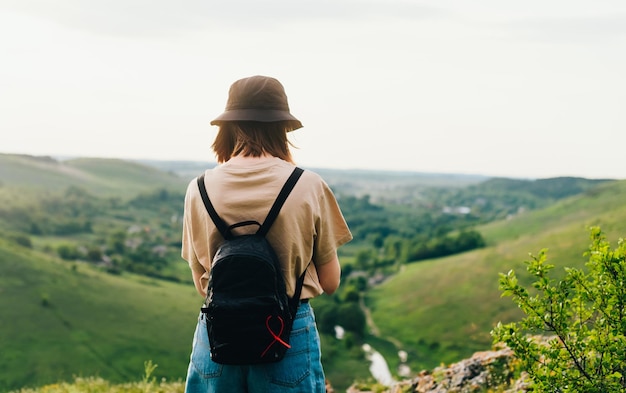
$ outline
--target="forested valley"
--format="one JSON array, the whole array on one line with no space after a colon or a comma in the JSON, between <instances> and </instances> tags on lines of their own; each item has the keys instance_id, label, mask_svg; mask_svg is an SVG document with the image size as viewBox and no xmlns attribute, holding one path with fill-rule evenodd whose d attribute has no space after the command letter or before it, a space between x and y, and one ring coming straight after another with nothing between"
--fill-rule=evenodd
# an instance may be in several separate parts
<instances>
[{"instance_id":1,"label":"forested valley","mask_svg":"<svg viewBox=\"0 0 626 393\"><path fill-rule=\"evenodd\" d=\"M477 181L462 187L447 178L444 185L419 184L419 177L413 183L396 185L393 172L388 177L372 180L372 184L389 183L385 192L367 193L367 173L360 174L364 180L354 184L349 183L350 173L346 173L337 186L330 182L354 237L352 244L341 252L348 258L343 274L349 275L354 271L366 272L371 278L377 272L403 264L450 255L485 246L485 241L475 226L546 206L560 199L583 192L603 180L568 178L525 180L500 178ZM67 261L92 263L115 275L125 271L176 281L188 281L188 275L175 267L179 260L183 205L185 180L178 189L156 185L154 189L140 192L130 197L99 195L97 191L76 184L57 191L44 191L1 185L0 227L5 237L26 247L38 247ZM411 173L405 173L403 179L411 179Z\"/></svg>"},{"instance_id":2,"label":"forested valley","mask_svg":"<svg viewBox=\"0 0 626 393\"><path fill-rule=\"evenodd\" d=\"M136 275L172 283L191 284L189 271L180 254L184 191L187 183L201 171L201 165L174 163L135 163L80 160L66 164L49 158L4 155L0 172L0 239L8 249L23 248L59 261L74 272L87 266L112 276ZM509 219L553 204L560 199L587 192L606 180L563 178L531 180L475 176L328 170L320 169L320 173L334 190L354 237L353 241L339 250L342 263L342 287L335 295L317 298L314 304L327 355L328 368L341 366L332 354L347 349L347 359L360 357L360 344L368 333L363 300L366 292L388 278L401 272L404 266L485 247L488 243L478 227L490 222ZM54 295L40 292L40 306L49 308L55 305ZM60 178L51 186L42 186L38 179L47 172ZM346 330L345 339L339 344L329 338L336 334L336 325ZM3 383L5 387L24 379L17 378ZM83 174L77 177L68 168ZM127 184L141 185L131 189ZM337 374L336 379L349 378ZM160 176L168 181L159 183Z\"/></svg>"}]
</instances>

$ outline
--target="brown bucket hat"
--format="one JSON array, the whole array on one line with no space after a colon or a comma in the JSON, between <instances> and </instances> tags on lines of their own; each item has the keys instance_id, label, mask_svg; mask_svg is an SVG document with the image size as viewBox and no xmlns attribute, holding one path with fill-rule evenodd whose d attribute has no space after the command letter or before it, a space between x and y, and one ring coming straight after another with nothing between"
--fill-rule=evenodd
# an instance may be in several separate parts
<instances>
[{"instance_id":1,"label":"brown bucket hat","mask_svg":"<svg viewBox=\"0 0 626 393\"><path fill-rule=\"evenodd\" d=\"M288 132L302 127L302 123L290 113L287 97L283 86L277 79L270 77L258 75L238 80L231 85L225 111L216 118L210 122L211 125L219 125L223 122L236 121L279 122L286 122L288 126Z\"/></svg>"}]
</instances>

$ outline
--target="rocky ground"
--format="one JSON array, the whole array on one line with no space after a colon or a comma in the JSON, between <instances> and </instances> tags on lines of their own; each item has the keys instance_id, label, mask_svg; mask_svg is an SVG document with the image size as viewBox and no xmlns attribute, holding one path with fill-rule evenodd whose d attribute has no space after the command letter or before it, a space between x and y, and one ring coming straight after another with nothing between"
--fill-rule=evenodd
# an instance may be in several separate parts
<instances>
[{"instance_id":1,"label":"rocky ground","mask_svg":"<svg viewBox=\"0 0 626 393\"><path fill-rule=\"evenodd\" d=\"M490 351L476 352L471 358L446 366L441 366L431 371L423 371L417 376L409 380L399 382L388 388L382 388L378 385L374 386L356 383L348 389L347 393L465 393L491 390L495 392L510 393L520 393L528 391L528 384L526 376L517 372L516 361L512 350L507 348ZM332 387L328 386L327 392L333 392Z\"/></svg>"}]
</instances>

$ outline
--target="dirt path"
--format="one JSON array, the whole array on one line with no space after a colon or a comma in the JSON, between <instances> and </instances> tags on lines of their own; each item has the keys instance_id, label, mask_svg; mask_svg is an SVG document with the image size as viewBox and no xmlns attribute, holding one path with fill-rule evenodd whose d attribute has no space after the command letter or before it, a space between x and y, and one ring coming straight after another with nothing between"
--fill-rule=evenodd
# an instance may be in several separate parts
<instances>
[{"instance_id":1,"label":"dirt path","mask_svg":"<svg viewBox=\"0 0 626 393\"><path fill-rule=\"evenodd\" d=\"M381 337L379 328L376 325L372 317L370 309L365 305L364 297L362 293L359 300L359 305L364 314L366 318L366 323L371 334L377 337ZM389 342L393 343L397 350L401 350L403 346L401 342L397 339L393 337L384 337L384 339L389 341Z\"/></svg>"},{"instance_id":2,"label":"dirt path","mask_svg":"<svg viewBox=\"0 0 626 393\"><path fill-rule=\"evenodd\" d=\"M359 304L362 311L363 311L366 318L366 323L369 329L371 334L377 337L380 337L380 332L373 319L371 315L371 312L369 308L367 308L366 304L365 306L364 297L362 293L359 299Z\"/></svg>"}]
</instances>

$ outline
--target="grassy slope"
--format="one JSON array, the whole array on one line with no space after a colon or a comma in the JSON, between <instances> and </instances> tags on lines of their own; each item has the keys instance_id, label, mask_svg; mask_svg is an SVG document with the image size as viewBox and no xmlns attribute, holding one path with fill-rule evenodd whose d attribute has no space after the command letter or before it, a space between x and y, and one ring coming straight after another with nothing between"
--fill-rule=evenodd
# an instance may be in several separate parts
<instances>
[{"instance_id":1,"label":"grassy slope","mask_svg":"<svg viewBox=\"0 0 626 393\"><path fill-rule=\"evenodd\" d=\"M82 158L65 161L57 161L51 158L6 154L0 154L0 185L15 187L36 187L48 190L63 190L70 186L82 187L102 195L124 197L136 195L138 192L158 188L164 188L185 189L189 179L184 179L173 174L164 172L150 166L132 162L114 159Z\"/></svg>"},{"instance_id":2,"label":"grassy slope","mask_svg":"<svg viewBox=\"0 0 626 393\"><path fill-rule=\"evenodd\" d=\"M113 276L98 271L86 265L63 262L37 252L0 241L0 308L2 312L0 323L0 391L12 388L55 382L76 375L99 375L113 381L135 380L143 371L143 362L148 359L160 365L155 374L172 379L184 378L197 311L201 300L191 285L180 285L131 276Z\"/></svg>"},{"instance_id":3,"label":"grassy slope","mask_svg":"<svg viewBox=\"0 0 626 393\"><path fill-rule=\"evenodd\" d=\"M114 381L129 381L142 374L144 360L152 360L159 365L157 375L175 379L184 378L196 316L201 299L190 284L180 285L127 275L114 277L83 264L70 264L36 251L23 248L0 238L0 349L0 391L23 386L32 386L69 378L73 375L100 375ZM0 154L0 201L6 206L19 205L26 200L35 201L34 188L40 192L61 191L71 186L78 186L101 195L125 198L135 196L138 192L166 188L184 191L188 180L158 170L152 167L114 159L78 159L61 162L49 158L6 154ZM177 270L187 269L181 259Z\"/></svg>"},{"instance_id":4,"label":"grassy slope","mask_svg":"<svg viewBox=\"0 0 626 393\"><path fill-rule=\"evenodd\" d=\"M490 246L484 249L456 256L407 265L405 271L373 290L368 297L368 305L373 309L373 316L384 337L393 337L400 340L408 350L414 371L435 366L442 362L448 363L466 357L474 351L488 349L491 342L489 331L499 321L508 321L519 317L518 311L509 298L501 298L498 288L498 274L513 269L522 276L526 274L524 262L530 253L536 254L541 248L548 248L551 261L558 267L569 266L581 266L585 260L583 255L589 242L587 227L599 224L612 242L626 235L626 180L604 185L583 195L568 199L543 210L523 215L508 221L499 222L480 228ZM388 353L393 362L394 354Z\"/></svg>"}]
</instances>

